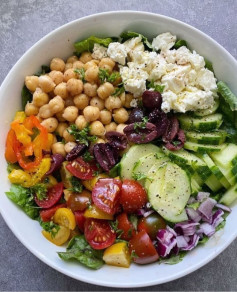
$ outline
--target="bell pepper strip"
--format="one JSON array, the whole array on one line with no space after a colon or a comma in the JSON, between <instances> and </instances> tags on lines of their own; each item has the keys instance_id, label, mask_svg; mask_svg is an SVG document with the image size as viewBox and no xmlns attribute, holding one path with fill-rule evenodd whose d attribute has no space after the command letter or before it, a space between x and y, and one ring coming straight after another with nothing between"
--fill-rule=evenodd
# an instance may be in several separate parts
<instances>
[{"instance_id":1,"label":"bell pepper strip","mask_svg":"<svg viewBox=\"0 0 237 292\"><path fill-rule=\"evenodd\" d=\"M13 148L13 142L16 138L15 139L15 134L14 130L10 129L7 135L6 143L5 156L6 160L11 163L16 163L18 159L17 158L15 152Z\"/></svg>"},{"instance_id":2,"label":"bell pepper strip","mask_svg":"<svg viewBox=\"0 0 237 292\"><path fill-rule=\"evenodd\" d=\"M31 175L21 169L13 169L9 175L8 177L11 183L15 184L19 184L24 187L28 186L30 183L31 179Z\"/></svg>"},{"instance_id":3,"label":"bell pepper strip","mask_svg":"<svg viewBox=\"0 0 237 292\"><path fill-rule=\"evenodd\" d=\"M20 121L18 122L23 123L26 118L26 115L24 111L20 111L16 112L14 119L14 121Z\"/></svg>"}]
</instances>

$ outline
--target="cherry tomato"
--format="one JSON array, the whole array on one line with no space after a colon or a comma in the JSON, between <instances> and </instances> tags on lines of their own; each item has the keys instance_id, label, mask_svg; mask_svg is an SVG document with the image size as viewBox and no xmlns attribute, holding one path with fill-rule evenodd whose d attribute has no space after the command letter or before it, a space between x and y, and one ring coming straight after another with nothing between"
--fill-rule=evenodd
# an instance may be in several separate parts
<instances>
[{"instance_id":1,"label":"cherry tomato","mask_svg":"<svg viewBox=\"0 0 237 292\"><path fill-rule=\"evenodd\" d=\"M109 214L114 215L117 210L119 203L120 193L122 185L122 183L120 180L111 178L105 178L103 179L99 179L92 191L92 199L95 205L100 209Z\"/></svg>"},{"instance_id":2,"label":"cherry tomato","mask_svg":"<svg viewBox=\"0 0 237 292\"><path fill-rule=\"evenodd\" d=\"M41 200L37 199L37 197L34 198L36 203L39 207L47 209L53 206L61 199L63 192L63 183L61 182L48 189L47 196L45 199Z\"/></svg>"},{"instance_id":3,"label":"cherry tomato","mask_svg":"<svg viewBox=\"0 0 237 292\"><path fill-rule=\"evenodd\" d=\"M81 232L84 232L84 227L86 219L84 216L84 211L75 211L74 213L76 222L78 227Z\"/></svg>"},{"instance_id":4,"label":"cherry tomato","mask_svg":"<svg viewBox=\"0 0 237 292\"><path fill-rule=\"evenodd\" d=\"M122 230L122 234L121 234L120 238L124 240L130 240L135 234L135 229L131 222L130 222L126 213L121 213L123 214L118 215L116 219L117 219L118 223L117 229Z\"/></svg>"},{"instance_id":5,"label":"cherry tomato","mask_svg":"<svg viewBox=\"0 0 237 292\"><path fill-rule=\"evenodd\" d=\"M83 211L90 205L91 201L91 194L89 191L83 190L82 192L78 194L74 193L71 194L67 202L67 206L74 212L75 211Z\"/></svg>"},{"instance_id":6,"label":"cherry tomato","mask_svg":"<svg viewBox=\"0 0 237 292\"><path fill-rule=\"evenodd\" d=\"M126 179L123 181L120 199L120 202L122 206L124 211L127 213L134 213L145 205L147 201L147 195L143 187L137 182L133 180Z\"/></svg>"},{"instance_id":7,"label":"cherry tomato","mask_svg":"<svg viewBox=\"0 0 237 292\"><path fill-rule=\"evenodd\" d=\"M45 222L50 221L53 216L57 210L58 208L62 208L66 207L66 204L59 204L57 205L56 205L48 209L42 210L40 212L40 216L42 221Z\"/></svg>"},{"instance_id":8,"label":"cherry tomato","mask_svg":"<svg viewBox=\"0 0 237 292\"><path fill-rule=\"evenodd\" d=\"M154 262L158 260L159 256L148 234L143 230L142 230L133 237L129 242L129 250L132 256L133 254L133 261L138 264L146 264Z\"/></svg>"},{"instance_id":9,"label":"cherry tomato","mask_svg":"<svg viewBox=\"0 0 237 292\"><path fill-rule=\"evenodd\" d=\"M160 215L156 213L152 213L152 214L147 217L146 217L139 219L138 226L138 231L142 231L142 230L146 231L152 240L156 239L156 236L159 229L164 229L166 228L166 224L164 220Z\"/></svg>"},{"instance_id":10,"label":"cherry tomato","mask_svg":"<svg viewBox=\"0 0 237 292\"><path fill-rule=\"evenodd\" d=\"M80 179L85 180L91 179L95 176L95 172L99 170L94 162L86 162L80 157L74 160L67 165L66 168L73 176L75 176Z\"/></svg>"},{"instance_id":11,"label":"cherry tomato","mask_svg":"<svg viewBox=\"0 0 237 292\"><path fill-rule=\"evenodd\" d=\"M104 249L112 245L116 239L116 235L114 231L111 227L108 221L104 220L94 219L86 219L85 226L85 237L88 242L91 246L92 248L97 249Z\"/></svg>"}]
</instances>

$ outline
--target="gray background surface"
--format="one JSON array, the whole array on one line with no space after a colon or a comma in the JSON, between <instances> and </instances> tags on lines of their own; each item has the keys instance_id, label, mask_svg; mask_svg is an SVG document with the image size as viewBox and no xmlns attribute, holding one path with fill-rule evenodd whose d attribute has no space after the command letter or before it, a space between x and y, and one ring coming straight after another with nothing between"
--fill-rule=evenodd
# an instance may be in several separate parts
<instances>
[{"instance_id":1,"label":"gray background surface","mask_svg":"<svg viewBox=\"0 0 237 292\"><path fill-rule=\"evenodd\" d=\"M10 69L23 54L28 49L37 41L51 31L68 22L87 15L100 12L114 10L136 10L153 12L173 17L196 27L209 35L223 46L236 58L237 54L236 44L237 38L237 23L236 18L237 0L227 0L223 1L213 0L194 1L190 0L165 0L161 1L129 0L123 1L115 0L56 0L0 0L0 83L2 82ZM0 215L0 290L18 291L29 290L52 290L56 291L71 290L87 291L92 290L104 291L115 290L92 285L74 280L52 269L40 261L33 255L19 242L8 228ZM236 260L237 250L236 239L221 255L201 269L183 278L169 283L137 290L162 290L166 291L175 290L185 291L196 290L203 291L212 290L217 291L223 290L228 291L237 289L237 265Z\"/></svg>"}]
</instances>

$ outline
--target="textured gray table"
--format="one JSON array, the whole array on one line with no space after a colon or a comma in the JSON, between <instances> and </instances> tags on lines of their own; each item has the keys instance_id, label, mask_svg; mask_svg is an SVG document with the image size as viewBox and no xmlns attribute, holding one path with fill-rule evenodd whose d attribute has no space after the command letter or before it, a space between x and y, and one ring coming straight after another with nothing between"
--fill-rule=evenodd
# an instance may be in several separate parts
<instances>
[{"instance_id":1,"label":"textured gray table","mask_svg":"<svg viewBox=\"0 0 237 292\"><path fill-rule=\"evenodd\" d=\"M153 12L170 16L190 24L206 33L220 43L236 58L237 23L236 18L237 4L236 0L217 1L213 0L194 1L190 0L167 0L159 1L151 0L147 1L135 0L120 1L90 0L50 0L0 0L0 84L11 68L27 49L42 37L54 29L68 22L89 14L112 10L137 10ZM57 272L44 264L33 255L18 241L0 216L0 290L20 291L25 290L52 290L56 291L69 290L79 290L83 291L94 290L103 291L116 290L92 285L74 280ZM181 279L166 284L145 288L143 290L183 290L187 291L194 290L211 290L218 291L223 290L228 291L237 289L237 265L236 260L237 250L236 239L221 255L201 269Z\"/></svg>"}]
</instances>

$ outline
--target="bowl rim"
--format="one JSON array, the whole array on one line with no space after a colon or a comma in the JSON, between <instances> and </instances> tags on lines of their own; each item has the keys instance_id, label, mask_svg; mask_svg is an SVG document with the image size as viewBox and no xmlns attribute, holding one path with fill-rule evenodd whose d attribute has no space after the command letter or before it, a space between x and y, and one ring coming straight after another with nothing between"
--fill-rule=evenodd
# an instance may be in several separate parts
<instances>
[{"instance_id":1,"label":"bowl rim","mask_svg":"<svg viewBox=\"0 0 237 292\"><path fill-rule=\"evenodd\" d=\"M14 225L9 222L7 218L7 212L0 206L0 212L5 222L10 229L17 238L29 251L39 259L50 267L58 271L63 274L80 281L95 285L107 287L124 288L130 288L147 287L169 282L177 279L187 275L195 271L208 263L215 258L229 246L234 240L237 236L237 231L228 238L222 246L217 248L213 254L194 265L193 265L191 269L185 270L180 271L174 275L169 275L161 280L157 279L152 281L135 284L137 283L130 284L122 283L118 284L108 281L103 281L99 282L90 277L80 276L81 275L75 276L71 275L70 271L69 271L56 265L53 261L49 260L40 253L34 248L30 246L24 238L23 238L18 230L14 229ZM92 19L98 16L107 16L117 14L123 14L125 15L134 14L138 15L159 17L161 19L170 21L175 22L200 34L204 37L207 38L216 46L226 55L231 58L233 63L237 64L236 60L227 50L211 37L205 33L194 27L184 22L171 17L160 14L143 11L129 10L120 10L116 11L111 11L96 13L84 16L64 24L53 30L46 35L40 39L33 45L21 56L8 73L1 84L0 91L7 81L9 77L16 67L28 53L36 47L42 42L52 37L55 33L78 22Z\"/></svg>"}]
</instances>

